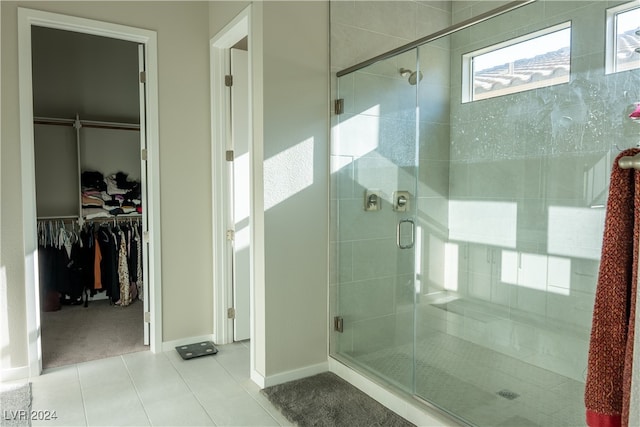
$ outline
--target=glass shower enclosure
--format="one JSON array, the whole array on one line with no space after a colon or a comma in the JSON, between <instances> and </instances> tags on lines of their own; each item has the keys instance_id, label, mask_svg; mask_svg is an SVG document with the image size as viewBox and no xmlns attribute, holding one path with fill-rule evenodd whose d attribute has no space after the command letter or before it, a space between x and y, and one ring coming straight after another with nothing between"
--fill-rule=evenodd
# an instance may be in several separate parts
<instances>
[{"instance_id":1,"label":"glass shower enclosure","mask_svg":"<svg viewBox=\"0 0 640 427\"><path fill-rule=\"evenodd\" d=\"M393 389L426 402L470 425L565 426L584 425L583 397L591 317L598 271L611 164L619 151L640 143L640 126L627 117L640 99L640 20L611 26L616 19L640 12L637 2L536 1L441 33L396 54L338 73L338 92L331 147L331 312L335 322L330 344L331 356Z\"/></svg>"}]
</instances>

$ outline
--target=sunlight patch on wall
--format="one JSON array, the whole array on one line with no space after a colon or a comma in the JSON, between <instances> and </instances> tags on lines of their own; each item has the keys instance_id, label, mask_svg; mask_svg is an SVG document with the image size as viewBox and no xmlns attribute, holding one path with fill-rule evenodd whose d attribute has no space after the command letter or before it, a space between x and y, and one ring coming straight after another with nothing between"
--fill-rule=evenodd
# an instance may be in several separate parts
<instances>
[{"instance_id":1,"label":"sunlight patch on wall","mask_svg":"<svg viewBox=\"0 0 640 427\"><path fill-rule=\"evenodd\" d=\"M233 244L236 251L250 248L250 229L247 223L247 225L236 227L235 231Z\"/></svg>"},{"instance_id":2,"label":"sunlight patch on wall","mask_svg":"<svg viewBox=\"0 0 640 427\"><path fill-rule=\"evenodd\" d=\"M400 168L391 160L376 152L369 155L367 157L356 160L355 169L355 181L357 185L364 189L376 189L381 190L383 198L391 204L393 192L400 189L405 190L412 189L415 185L415 176L404 169Z\"/></svg>"},{"instance_id":3,"label":"sunlight patch on wall","mask_svg":"<svg viewBox=\"0 0 640 427\"><path fill-rule=\"evenodd\" d=\"M520 286L531 289L563 295L570 295L571 273L571 259L544 255L503 250L501 256L501 282L512 285Z\"/></svg>"},{"instance_id":4,"label":"sunlight patch on wall","mask_svg":"<svg viewBox=\"0 0 640 427\"><path fill-rule=\"evenodd\" d=\"M250 205L249 201L251 172L250 171L250 162L249 153L245 153L234 159L233 165L234 169L234 218L236 223L249 218L250 210Z\"/></svg>"},{"instance_id":5,"label":"sunlight patch on wall","mask_svg":"<svg viewBox=\"0 0 640 427\"><path fill-rule=\"evenodd\" d=\"M444 289L452 291L458 291L458 279L459 257L459 245L455 243L445 243L444 251L445 251L445 264Z\"/></svg>"},{"instance_id":6,"label":"sunlight patch on wall","mask_svg":"<svg viewBox=\"0 0 640 427\"><path fill-rule=\"evenodd\" d=\"M380 126L380 106L377 105L365 111L341 122L333 128L333 135L332 154L337 155L353 156L355 158L361 157L377 149L379 144Z\"/></svg>"},{"instance_id":7,"label":"sunlight patch on wall","mask_svg":"<svg viewBox=\"0 0 640 427\"><path fill-rule=\"evenodd\" d=\"M306 188L313 184L314 172L314 138L312 137L271 157L264 162L264 180L265 210L268 210Z\"/></svg>"},{"instance_id":8,"label":"sunlight patch on wall","mask_svg":"<svg viewBox=\"0 0 640 427\"><path fill-rule=\"evenodd\" d=\"M548 258L548 271L547 275L548 279L547 283L548 289L551 292L564 295L570 295L571 275L571 260L567 258L562 258L550 256Z\"/></svg>"},{"instance_id":9,"label":"sunlight patch on wall","mask_svg":"<svg viewBox=\"0 0 640 427\"><path fill-rule=\"evenodd\" d=\"M445 242L434 235L430 234L429 239L428 268L429 281L440 288L444 288L444 277L445 253L444 248Z\"/></svg>"},{"instance_id":10,"label":"sunlight patch on wall","mask_svg":"<svg viewBox=\"0 0 640 427\"><path fill-rule=\"evenodd\" d=\"M330 169L331 167L331 174L335 173L339 171L345 167L351 164L354 160L354 156L338 155L332 155L331 158Z\"/></svg>"},{"instance_id":11,"label":"sunlight patch on wall","mask_svg":"<svg viewBox=\"0 0 640 427\"><path fill-rule=\"evenodd\" d=\"M517 222L517 203L509 202L449 200L449 220L450 240L457 240L512 248L516 248Z\"/></svg>"},{"instance_id":12,"label":"sunlight patch on wall","mask_svg":"<svg viewBox=\"0 0 640 427\"><path fill-rule=\"evenodd\" d=\"M576 208L572 207L550 206L548 213L548 242L547 253L552 254L580 258L599 260L601 252L605 213L605 209Z\"/></svg>"}]
</instances>

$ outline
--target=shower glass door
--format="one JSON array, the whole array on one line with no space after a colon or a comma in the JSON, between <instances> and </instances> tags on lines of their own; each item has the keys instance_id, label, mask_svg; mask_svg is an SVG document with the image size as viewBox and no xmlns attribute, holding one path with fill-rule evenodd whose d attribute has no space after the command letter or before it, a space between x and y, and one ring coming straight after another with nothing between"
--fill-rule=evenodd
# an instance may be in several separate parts
<instances>
[{"instance_id":1,"label":"shower glass door","mask_svg":"<svg viewBox=\"0 0 640 427\"><path fill-rule=\"evenodd\" d=\"M514 426L584 426L584 383L611 168L619 150L636 146L640 138L638 122L630 117L640 99L640 72L637 49L640 45L637 2L536 1L452 32L409 51L338 77L338 98L345 100L343 111L333 115L331 166L332 247L331 308L338 330L331 335L331 355L379 380L384 380L471 425ZM399 194L405 196L405 211L394 210ZM604 57L618 61L613 69ZM616 50L609 41L620 40Z\"/></svg>"},{"instance_id":2,"label":"shower glass door","mask_svg":"<svg viewBox=\"0 0 640 427\"><path fill-rule=\"evenodd\" d=\"M418 204L417 227L422 228L424 252L416 268L420 282L416 298L415 395L474 425L549 426L584 426L584 386L594 294L596 287L611 166L619 148L636 145L640 132L629 117L638 96L639 69L605 73L607 2L552 2L534 2L418 47L424 77L419 90L420 123L419 192L424 203ZM622 40L633 40L639 24L636 18L631 26L620 28ZM625 50L617 56L626 60L634 49L623 43Z\"/></svg>"},{"instance_id":3,"label":"shower glass door","mask_svg":"<svg viewBox=\"0 0 640 427\"><path fill-rule=\"evenodd\" d=\"M408 392L413 393L415 262L421 248L419 232L415 225L418 202L417 185L417 91L419 80L416 49L338 78L338 98L343 100L343 112L334 115L331 161L333 231L332 236L332 311L342 330L332 333L331 351L334 356L348 360L349 364L369 371Z\"/></svg>"}]
</instances>

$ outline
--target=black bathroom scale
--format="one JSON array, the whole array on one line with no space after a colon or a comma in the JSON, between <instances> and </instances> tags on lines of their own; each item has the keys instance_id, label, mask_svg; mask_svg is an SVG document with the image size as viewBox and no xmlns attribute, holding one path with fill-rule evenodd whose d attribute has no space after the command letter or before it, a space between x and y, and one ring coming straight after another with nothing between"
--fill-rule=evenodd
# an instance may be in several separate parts
<instances>
[{"instance_id":1,"label":"black bathroom scale","mask_svg":"<svg viewBox=\"0 0 640 427\"><path fill-rule=\"evenodd\" d=\"M212 341L203 342L179 346L175 347L176 350L184 360L188 360L194 358L203 356L216 354L218 350Z\"/></svg>"}]
</instances>

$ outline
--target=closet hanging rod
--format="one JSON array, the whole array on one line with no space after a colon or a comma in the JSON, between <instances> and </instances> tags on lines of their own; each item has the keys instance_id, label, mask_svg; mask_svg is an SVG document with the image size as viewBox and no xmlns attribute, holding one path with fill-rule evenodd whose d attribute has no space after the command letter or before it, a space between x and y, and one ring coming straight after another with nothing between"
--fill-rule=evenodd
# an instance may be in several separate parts
<instances>
[{"instance_id":1,"label":"closet hanging rod","mask_svg":"<svg viewBox=\"0 0 640 427\"><path fill-rule=\"evenodd\" d=\"M84 221L87 222L112 222L114 221L119 222L134 221L142 219L141 213L136 215L121 215L109 217L105 217L85 218Z\"/></svg>"},{"instance_id":2,"label":"closet hanging rod","mask_svg":"<svg viewBox=\"0 0 640 427\"><path fill-rule=\"evenodd\" d=\"M130 130L136 131L140 129L140 124L129 123L109 122L85 120L80 120L82 127L111 129ZM73 126L76 121L75 119L47 118L49 117L34 117L34 124L43 124L65 126Z\"/></svg>"},{"instance_id":3,"label":"closet hanging rod","mask_svg":"<svg viewBox=\"0 0 640 427\"><path fill-rule=\"evenodd\" d=\"M137 214L135 215L123 215L107 217L83 218L83 222L106 222L121 221L138 220L142 219L142 214ZM66 220L75 221L79 220L79 216L75 215L63 215L59 216L45 216L37 217L37 221L45 221Z\"/></svg>"}]
</instances>

